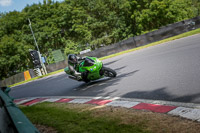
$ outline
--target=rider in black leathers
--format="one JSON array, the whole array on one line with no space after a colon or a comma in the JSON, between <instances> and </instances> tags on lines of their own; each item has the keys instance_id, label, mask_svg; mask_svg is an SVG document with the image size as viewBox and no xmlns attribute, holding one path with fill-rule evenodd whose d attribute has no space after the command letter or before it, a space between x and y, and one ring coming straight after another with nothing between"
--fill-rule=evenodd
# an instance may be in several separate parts
<instances>
[{"instance_id":1,"label":"rider in black leathers","mask_svg":"<svg viewBox=\"0 0 200 133\"><path fill-rule=\"evenodd\" d=\"M87 80L88 72L86 71L87 72L82 72L82 73L78 71L78 68L77 67L79 63L85 60L85 58L79 57L74 54L69 54L68 57L68 67L71 72L72 75L76 77L77 80L82 80L87 82Z\"/></svg>"}]
</instances>

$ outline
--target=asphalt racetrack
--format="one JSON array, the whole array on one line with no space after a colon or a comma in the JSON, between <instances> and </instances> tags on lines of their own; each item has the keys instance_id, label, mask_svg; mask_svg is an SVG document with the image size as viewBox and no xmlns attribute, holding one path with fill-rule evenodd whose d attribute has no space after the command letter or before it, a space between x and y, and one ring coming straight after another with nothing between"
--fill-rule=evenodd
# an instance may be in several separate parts
<instances>
[{"instance_id":1,"label":"asphalt racetrack","mask_svg":"<svg viewBox=\"0 0 200 133\"><path fill-rule=\"evenodd\" d=\"M88 96L111 97L133 98L155 100L160 100L181 102L200 103L200 34L176 40L159 45L147 48L122 55L108 59L103 61L105 66L109 67L117 71L117 77L112 79L104 79L94 82L88 83L80 82L69 79L67 75L63 72L59 73L58 74L40 79L11 88L10 95L15 98L35 97L44 96Z\"/></svg>"}]
</instances>

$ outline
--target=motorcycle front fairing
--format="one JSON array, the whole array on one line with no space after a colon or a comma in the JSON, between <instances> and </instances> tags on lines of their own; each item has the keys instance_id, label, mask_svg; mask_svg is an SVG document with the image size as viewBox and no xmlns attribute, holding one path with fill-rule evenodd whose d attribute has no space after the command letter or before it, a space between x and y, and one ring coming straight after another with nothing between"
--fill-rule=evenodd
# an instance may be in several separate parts
<instances>
[{"instance_id":1,"label":"motorcycle front fairing","mask_svg":"<svg viewBox=\"0 0 200 133\"><path fill-rule=\"evenodd\" d=\"M87 78L90 80L94 80L98 79L102 77L99 72L101 69L103 65L102 61L101 61L98 59L94 57L86 57L86 59L82 62L80 63L79 68L79 72L83 72L88 71L89 73Z\"/></svg>"}]
</instances>

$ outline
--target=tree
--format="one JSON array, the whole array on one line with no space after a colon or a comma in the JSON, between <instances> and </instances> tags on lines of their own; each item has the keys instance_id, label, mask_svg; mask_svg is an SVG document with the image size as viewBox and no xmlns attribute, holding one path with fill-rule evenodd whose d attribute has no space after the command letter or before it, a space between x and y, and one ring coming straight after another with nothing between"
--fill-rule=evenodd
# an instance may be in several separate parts
<instances>
[{"instance_id":1,"label":"tree","mask_svg":"<svg viewBox=\"0 0 200 133\"><path fill-rule=\"evenodd\" d=\"M36 49L29 25L28 18L31 20L34 33L41 53L47 57L48 63L54 63L50 52L59 49L65 52L66 55L70 53L78 53L83 50L88 48L95 49L104 46L116 43L127 38L145 33L157 29L162 26L194 17L200 14L200 0L87 0L89 1L81 0L66 0L63 2L54 2L51 0L44 0L43 3L28 5L20 12L15 11L7 13L0 13L0 73L1 79L5 78L17 73L33 67L28 51L30 49Z\"/></svg>"},{"instance_id":2,"label":"tree","mask_svg":"<svg viewBox=\"0 0 200 133\"><path fill-rule=\"evenodd\" d=\"M29 56L28 49L31 48L31 47L23 45L22 43L18 42L13 38L15 38L14 34L13 36L5 36L1 39L0 46L0 75L1 79L6 78L15 74L22 71L26 70L29 66L29 61L28 54Z\"/></svg>"}]
</instances>

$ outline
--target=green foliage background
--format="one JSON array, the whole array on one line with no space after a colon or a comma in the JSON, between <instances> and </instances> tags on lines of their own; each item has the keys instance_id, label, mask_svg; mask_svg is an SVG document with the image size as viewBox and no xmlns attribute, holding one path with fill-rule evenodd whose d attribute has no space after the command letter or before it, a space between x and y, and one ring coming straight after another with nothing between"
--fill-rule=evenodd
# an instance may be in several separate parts
<instances>
[{"instance_id":1,"label":"green foliage background","mask_svg":"<svg viewBox=\"0 0 200 133\"><path fill-rule=\"evenodd\" d=\"M34 41L29 27L28 18L31 20L36 39L41 53L45 56L47 56L48 63L53 63L51 52L53 50L61 49L66 55L70 53L77 53L87 48L95 49L103 46L112 44L136 35L139 35L158 28L165 25L194 17L200 15L200 0L86 0L66 0L62 2L52 2L51 0L45 1L43 3L28 5L20 12L15 11L7 13L0 13L0 79L3 79L33 67L30 58L28 50L31 49L35 49Z\"/></svg>"}]
</instances>

